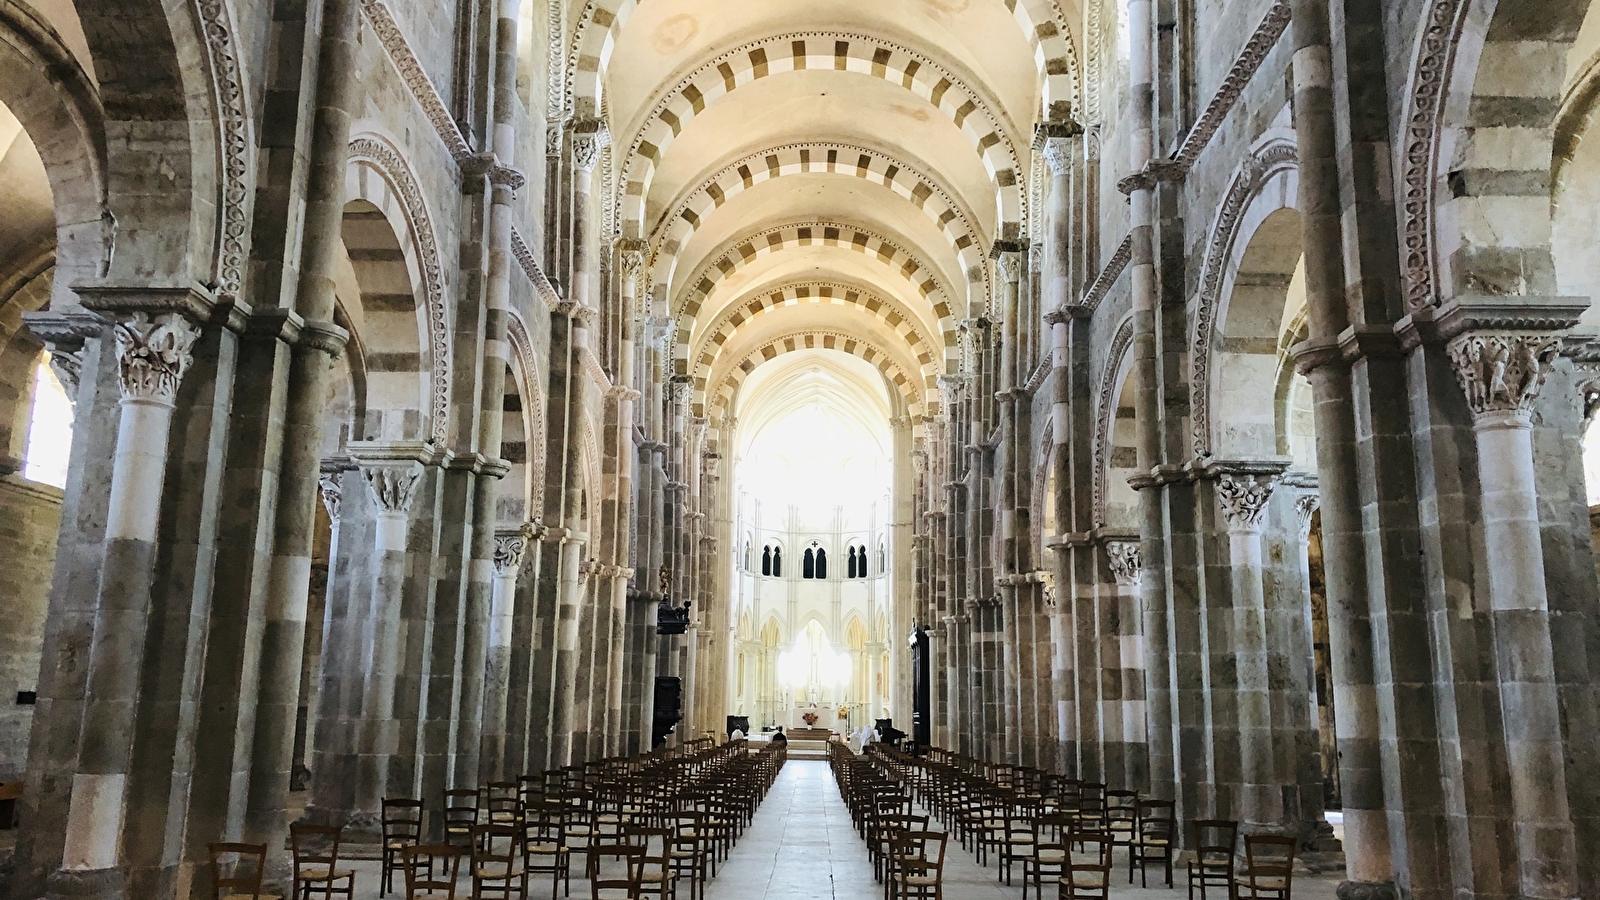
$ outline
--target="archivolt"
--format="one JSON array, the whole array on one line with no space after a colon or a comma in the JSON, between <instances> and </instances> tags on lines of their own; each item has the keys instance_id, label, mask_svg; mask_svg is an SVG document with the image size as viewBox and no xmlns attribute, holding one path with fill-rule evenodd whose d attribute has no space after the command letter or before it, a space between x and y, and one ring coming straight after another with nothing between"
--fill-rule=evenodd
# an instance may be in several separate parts
<instances>
[{"instance_id":1,"label":"archivolt","mask_svg":"<svg viewBox=\"0 0 1600 900\"><path fill-rule=\"evenodd\" d=\"M676 314L680 332L693 324L705 301L715 290L719 282L761 255L777 252L787 247L825 245L851 249L874 257L898 270L930 304L944 335L947 367L953 370L956 359L954 322L945 290L932 270L905 249L876 233L837 223L814 222L776 227L748 236L705 267L688 291ZM686 359L679 359L677 374L687 374Z\"/></svg>"},{"instance_id":2,"label":"archivolt","mask_svg":"<svg viewBox=\"0 0 1600 900\"><path fill-rule=\"evenodd\" d=\"M432 222L419 185L399 152L382 137L370 133L357 136L350 143L351 184L347 194L349 199L366 199L394 219L398 216L404 221L409 235L402 235L401 245L412 271L419 273L426 304L426 327L430 359L423 361L433 374L430 409L430 432L433 442L444 445L448 431L451 364L444 278ZM362 165L380 175L388 191L372 192L354 170Z\"/></svg>"},{"instance_id":3,"label":"archivolt","mask_svg":"<svg viewBox=\"0 0 1600 900\"><path fill-rule=\"evenodd\" d=\"M1133 335L1133 323L1131 316L1124 320L1116 332L1103 365L1096 396L1097 414L1092 460L1094 521L1097 526L1104 526L1107 517L1106 503L1109 451L1114 414L1118 403L1118 376L1130 348Z\"/></svg>"},{"instance_id":4,"label":"archivolt","mask_svg":"<svg viewBox=\"0 0 1600 900\"><path fill-rule=\"evenodd\" d=\"M696 415L707 415L707 406L712 410L713 426L718 427L729 409L740 385L759 366L786 353L810 349L836 350L855 356L876 366L901 394L913 419L915 432L919 434L923 415L937 415L938 405L928 392L920 390L893 356L880 347L857 336L821 330L805 330L776 338L753 350L721 380L715 397L707 404L704 391L697 389L694 406ZM925 392L930 399L924 400Z\"/></svg>"},{"instance_id":5,"label":"archivolt","mask_svg":"<svg viewBox=\"0 0 1600 900\"><path fill-rule=\"evenodd\" d=\"M811 70L836 70L865 74L897 84L939 108L971 141L995 185L1000 222L1019 223L1025 222L1025 199L1019 184L1018 156L998 117L987 102L931 59L900 45L866 35L828 32L795 32L746 43L701 66L658 101L631 146L624 167L627 187L620 221L628 236L639 236L644 226L646 200L653 174L667 147L694 117L705 110L710 102L750 83L773 74Z\"/></svg>"},{"instance_id":6,"label":"archivolt","mask_svg":"<svg viewBox=\"0 0 1600 900\"><path fill-rule=\"evenodd\" d=\"M939 359L927 337L897 305L861 288L830 282L808 282L761 293L742 304L735 305L706 330L698 342L698 353L691 373L698 389L704 390L706 375L720 350L733 338L738 328L765 315L803 303L820 304L824 302L853 308L876 318L887 328L899 334L922 368L924 387L935 388ZM679 355L687 353L687 346L679 345Z\"/></svg>"},{"instance_id":7,"label":"archivolt","mask_svg":"<svg viewBox=\"0 0 1600 900\"><path fill-rule=\"evenodd\" d=\"M1288 177L1297 167L1296 146L1289 140L1271 140L1257 147L1236 170L1211 228L1193 318L1190 388L1193 448L1198 458L1211 455L1210 371L1216 314L1225 277L1233 267L1242 248L1237 245L1248 211L1257 222L1276 209L1256 209L1253 202L1275 178ZM1295 192L1287 187L1283 193L1292 204Z\"/></svg>"},{"instance_id":8,"label":"archivolt","mask_svg":"<svg viewBox=\"0 0 1600 900\"><path fill-rule=\"evenodd\" d=\"M713 175L680 201L656 228L651 244L659 246L652 264L652 282L670 285L680 252L709 214L733 197L758 184L787 175L811 173L830 173L851 176L883 185L921 209L944 234L961 261L963 271L987 279L988 268L983 258L983 243L968 214L931 178L878 151L850 144L817 142L789 144L749 155Z\"/></svg>"},{"instance_id":9,"label":"archivolt","mask_svg":"<svg viewBox=\"0 0 1600 900\"><path fill-rule=\"evenodd\" d=\"M544 419L545 398L544 381L525 325L517 314L508 315L508 338L512 349L513 367L521 388L522 406L528 417L528 425L525 440L529 450L528 495L526 508L532 515L543 510L544 476L546 461L546 429Z\"/></svg>"}]
</instances>

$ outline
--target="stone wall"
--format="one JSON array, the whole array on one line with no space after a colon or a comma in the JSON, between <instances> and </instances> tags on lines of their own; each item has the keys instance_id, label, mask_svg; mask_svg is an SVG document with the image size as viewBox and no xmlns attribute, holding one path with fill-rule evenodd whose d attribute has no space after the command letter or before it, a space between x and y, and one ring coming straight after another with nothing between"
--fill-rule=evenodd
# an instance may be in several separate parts
<instances>
[{"instance_id":1,"label":"stone wall","mask_svg":"<svg viewBox=\"0 0 1600 900\"><path fill-rule=\"evenodd\" d=\"M33 706L16 705L17 692L36 691L43 631L61 514L61 491L13 476L0 479L0 547L5 547L4 564L0 566L0 641L0 782L19 779L24 771Z\"/></svg>"}]
</instances>

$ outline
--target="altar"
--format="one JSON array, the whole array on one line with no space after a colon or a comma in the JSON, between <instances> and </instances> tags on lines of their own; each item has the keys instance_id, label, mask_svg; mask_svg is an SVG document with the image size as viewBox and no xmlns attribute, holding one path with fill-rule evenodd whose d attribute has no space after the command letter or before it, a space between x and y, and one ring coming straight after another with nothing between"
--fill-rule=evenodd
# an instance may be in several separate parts
<instances>
[{"instance_id":1,"label":"altar","mask_svg":"<svg viewBox=\"0 0 1600 900\"><path fill-rule=\"evenodd\" d=\"M784 723L788 728L797 728L808 727L804 717L808 713L814 713L816 718L814 727L839 731L841 721L837 717L837 705L832 702L809 702L801 701L790 708Z\"/></svg>"}]
</instances>

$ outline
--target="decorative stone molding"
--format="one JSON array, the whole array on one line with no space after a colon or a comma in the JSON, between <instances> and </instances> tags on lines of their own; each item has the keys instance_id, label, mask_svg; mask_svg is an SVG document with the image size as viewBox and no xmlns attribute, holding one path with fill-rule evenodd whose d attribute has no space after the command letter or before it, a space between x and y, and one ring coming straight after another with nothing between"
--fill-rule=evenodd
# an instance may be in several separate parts
<instances>
[{"instance_id":1,"label":"decorative stone molding","mask_svg":"<svg viewBox=\"0 0 1600 900\"><path fill-rule=\"evenodd\" d=\"M394 514L403 515L409 513L414 500L416 486L420 478L420 472L414 464L401 465L364 465L361 470L380 514Z\"/></svg>"},{"instance_id":2,"label":"decorative stone molding","mask_svg":"<svg viewBox=\"0 0 1600 900\"><path fill-rule=\"evenodd\" d=\"M519 232L513 226L511 243L513 254L526 276L533 285L536 292L548 310L554 310L561 301L560 293L554 283L543 272L532 252Z\"/></svg>"},{"instance_id":3,"label":"decorative stone molding","mask_svg":"<svg viewBox=\"0 0 1600 900\"><path fill-rule=\"evenodd\" d=\"M1286 30L1291 20L1291 3L1286 0L1276 0L1264 16L1224 78L1222 83L1189 132L1172 160L1186 172L1219 130L1246 87Z\"/></svg>"},{"instance_id":4,"label":"decorative stone molding","mask_svg":"<svg viewBox=\"0 0 1600 900\"><path fill-rule=\"evenodd\" d=\"M1158 183L1181 180L1187 173L1187 166L1172 160L1155 159L1148 162L1143 170L1126 176L1118 181L1116 185L1118 191L1126 196L1138 191L1154 189Z\"/></svg>"},{"instance_id":5,"label":"decorative stone molding","mask_svg":"<svg viewBox=\"0 0 1600 900\"><path fill-rule=\"evenodd\" d=\"M1216 480L1216 492L1222 512L1231 531L1253 531L1258 529L1280 476L1273 474L1262 474L1221 472Z\"/></svg>"},{"instance_id":6,"label":"decorative stone molding","mask_svg":"<svg viewBox=\"0 0 1600 900\"><path fill-rule=\"evenodd\" d=\"M1241 224L1250 204L1272 176L1287 166L1297 164L1297 147L1289 141L1271 141L1257 148L1238 167L1225 194L1210 232L1193 320L1190 387L1193 452L1203 459L1211 454L1210 377L1212 347L1215 339L1214 319L1220 304L1220 294Z\"/></svg>"},{"instance_id":7,"label":"decorative stone molding","mask_svg":"<svg viewBox=\"0 0 1600 900\"><path fill-rule=\"evenodd\" d=\"M1131 234L1123 239L1094 281L1084 293L1081 305L1088 313L1092 314L1131 262L1132 239Z\"/></svg>"},{"instance_id":8,"label":"decorative stone molding","mask_svg":"<svg viewBox=\"0 0 1600 900\"><path fill-rule=\"evenodd\" d=\"M1404 254L1405 301L1408 310L1414 311L1440 304L1436 286L1435 177L1439 147L1439 130L1447 93L1447 85L1469 4L1464 0L1430 0L1417 28L1418 44L1408 98L1402 148L1401 205L1402 213L1401 242Z\"/></svg>"},{"instance_id":9,"label":"decorative stone molding","mask_svg":"<svg viewBox=\"0 0 1600 900\"><path fill-rule=\"evenodd\" d=\"M1124 321L1114 336L1101 371L1096 399L1097 421L1092 452L1094 521L1097 525L1103 525L1107 517L1106 503L1107 487L1106 483L1113 417L1115 413L1116 400L1113 396L1116 376L1122 360L1128 352L1133 336L1132 320Z\"/></svg>"},{"instance_id":10,"label":"decorative stone molding","mask_svg":"<svg viewBox=\"0 0 1600 900\"><path fill-rule=\"evenodd\" d=\"M385 3L380 0L361 0L361 8L395 68L452 156L458 162L471 155L471 150L448 109L412 50L407 39Z\"/></svg>"},{"instance_id":11,"label":"decorative stone molding","mask_svg":"<svg viewBox=\"0 0 1600 900\"><path fill-rule=\"evenodd\" d=\"M383 176L401 203L417 252L417 262L422 272L425 294L432 379L430 413L432 439L441 446L447 441L452 359L446 301L444 272L435 237L435 229L420 186L399 152L385 141L373 134L352 139L349 150L350 160L367 162ZM364 5L378 0L363 0Z\"/></svg>"},{"instance_id":12,"label":"decorative stone molding","mask_svg":"<svg viewBox=\"0 0 1600 900\"><path fill-rule=\"evenodd\" d=\"M76 350L60 349L52 349L49 354L49 365L72 405L76 406L82 365L82 347Z\"/></svg>"},{"instance_id":13,"label":"decorative stone molding","mask_svg":"<svg viewBox=\"0 0 1600 900\"><path fill-rule=\"evenodd\" d=\"M157 403L171 406L174 402L180 381L193 360L191 352L194 342L200 337L200 330L183 316L175 313L162 313L153 317L144 313L134 313L129 320L117 322L115 326L121 393L124 401Z\"/></svg>"},{"instance_id":14,"label":"decorative stone molding","mask_svg":"<svg viewBox=\"0 0 1600 900\"><path fill-rule=\"evenodd\" d=\"M1471 332L1456 337L1448 344L1447 351L1453 369L1475 417L1493 413L1515 413L1524 418L1528 417L1559 350L1559 337L1546 333L1493 333Z\"/></svg>"},{"instance_id":15,"label":"decorative stone molding","mask_svg":"<svg viewBox=\"0 0 1600 900\"><path fill-rule=\"evenodd\" d=\"M1142 572L1142 554L1139 543L1135 541L1119 541L1108 541L1104 546L1112 575L1119 586L1131 587L1139 585Z\"/></svg>"},{"instance_id":16,"label":"decorative stone molding","mask_svg":"<svg viewBox=\"0 0 1600 900\"><path fill-rule=\"evenodd\" d=\"M1019 241L996 241L992 246L990 255L995 260L996 280L1000 283L1016 283L1020 281L1024 265L1022 253L1026 247Z\"/></svg>"},{"instance_id":17,"label":"decorative stone molding","mask_svg":"<svg viewBox=\"0 0 1600 900\"><path fill-rule=\"evenodd\" d=\"M319 483L320 495L331 522L337 523L340 519L342 508L342 472L324 472L319 475Z\"/></svg>"},{"instance_id":18,"label":"decorative stone molding","mask_svg":"<svg viewBox=\"0 0 1600 900\"><path fill-rule=\"evenodd\" d=\"M240 295L248 249L253 192L251 186L255 142L252 132L247 90L238 57L230 6L225 0L197 0L196 7L201 21L208 66L215 95L220 158L221 192L218 215L216 279L218 295L236 301Z\"/></svg>"}]
</instances>

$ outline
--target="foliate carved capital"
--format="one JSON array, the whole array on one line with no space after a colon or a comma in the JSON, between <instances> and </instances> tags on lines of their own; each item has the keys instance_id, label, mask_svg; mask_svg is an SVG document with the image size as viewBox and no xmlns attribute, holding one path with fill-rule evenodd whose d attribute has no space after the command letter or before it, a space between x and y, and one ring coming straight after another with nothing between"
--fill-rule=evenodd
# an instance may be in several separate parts
<instances>
[{"instance_id":1,"label":"foliate carved capital","mask_svg":"<svg viewBox=\"0 0 1600 900\"><path fill-rule=\"evenodd\" d=\"M624 238L617 241L616 245L618 253L621 273L624 277L629 279L637 277L642 269L648 247L644 240Z\"/></svg>"},{"instance_id":2,"label":"foliate carved capital","mask_svg":"<svg viewBox=\"0 0 1600 900\"><path fill-rule=\"evenodd\" d=\"M1139 543L1135 541L1111 541L1104 544L1111 572L1117 584L1126 587L1135 586L1139 583L1142 571L1142 555Z\"/></svg>"},{"instance_id":3,"label":"foliate carved capital","mask_svg":"<svg viewBox=\"0 0 1600 900\"><path fill-rule=\"evenodd\" d=\"M605 123L598 119L584 119L574 123L571 138L574 166L580 170L592 171L598 162L601 151L610 145L610 134Z\"/></svg>"},{"instance_id":4,"label":"foliate carved capital","mask_svg":"<svg viewBox=\"0 0 1600 900\"><path fill-rule=\"evenodd\" d=\"M1043 143L1043 156L1052 176L1057 177L1063 177L1069 173L1072 160L1073 141L1063 138L1048 138Z\"/></svg>"},{"instance_id":5,"label":"foliate carved capital","mask_svg":"<svg viewBox=\"0 0 1600 900\"><path fill-rule=\"evenodd\" d=\"M130 319L115 324L121 393L125 401L173 404L181 379L193 360L191 350L200 333L198 328L181 315L174 313L162 313L153 317L145 313L134 313Z\"/></svg>"},{"instance_id":6,"label":"foliate carved capital","mask_svg":"<svg viewBox=\"0 0 1600 900\"><path fill-rule=\"evenodd\" d=\"M516 530L496 532L494 541L492 562L497 576L505 576L515 574L520 568L529 540L528 526Z\"/></svg>"},{"instance_id":7,"label":"foliate carved capital","mask_svg":"<svg viewBox=\"0 0 1600 900\"><path fill-rule=\"evenodd\" d=\"M1514 413L1525 416L1529 414L1560 347L1560 338L1549 333L1472 332L1455 337L1448 345L1447 352L1458 380L1475 417L1493 413Z\"/></svg>"},{"instance_id":8,"label":"foliate carved capital","mask_svg":"<svg viewBox=\"0 0 1600 900\"><path fill-rule=\"evenodd\" d=\"M1279 479L1279 475L1223 473L1218 477L1216 491L1222 511L1231 530L1253 530L1258 528L1272 495L1273 490Z\"/></svg>"},{"instance_id":9,"label":"foliate carved capital","mask_svg":"<svg viewBox=\"0 0 1600 900\"><path fill-rule=\"evenodd\" d=\"M996 241L991 250L991 255L995 261L996 275L998 280L1003 283L1014 283L1019 281L1022 273L1024 244L1019 241Z\"/></svg>"},{"instance_id":10,"label":"foliate carved capital","mask_svg":"<svg viewBox=\"0 0 1600 900\"><path fill-rule=\"evenodd\" d=\"M411 508L420 474L415 465L376 465L362 468L362 473L380 513L395 514L407 514Z\"/></svg>"},{"instance_id":11,"label":"foliate carved capital","mask_svg":"<svg viewBox=\"0 0 1600 900\"><path fill-rule=\"evenodd\" d=\"M1315 512L1320 506L1320 495L1315 492L1306 492L1297 497L1295 501L1295 510L1301 539L1305 540L1309 538Z\"/></svg>"},{"instance_id":12,"label":"foliate carved capital","mask_svg":"<svg viewBox=\"0 0 1600 900\"><path fill-rule=\"evenodd\" d=\"M319 486L321 498L331 521L338 522L340 518L342 505L342 472L323 472L319 477Z\"/></svg>"}]
</instances>

